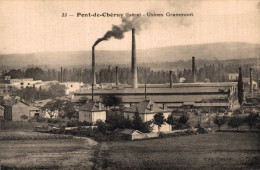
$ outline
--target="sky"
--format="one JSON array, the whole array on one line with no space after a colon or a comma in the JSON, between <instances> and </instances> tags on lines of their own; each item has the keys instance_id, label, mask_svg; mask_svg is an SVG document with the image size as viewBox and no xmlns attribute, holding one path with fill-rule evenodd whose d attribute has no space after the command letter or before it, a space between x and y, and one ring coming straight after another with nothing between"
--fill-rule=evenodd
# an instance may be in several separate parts
<instances>
[{"instance_id":1,"label":"sky","mask_svg":"<svg viewBox=\"0 0 260 170\"><path fill-rule=\"evenodd\" d=\"M49 0L0 0L0 54L29 53L37 52L64 51L75 51L90 50L95 41L100 38L115 25L120 25L122 18L118 17L76 17L76 13L101 13L105 12L112 13L141 13L146 22L136 36L136 45L137 49L145 49L168 46L198 44L221 42L237 42L260 43L260 0L186 0L180 1L168 0L170 1L162 0L157 1L153 0L146 1L134 0L125 0L121 1L117 0L68 0L62 1L57 0L53 1ZM99 43L96 48L98 50L131 50L131 32L126 32L123 39L118 40L114 38ZM166 12L175 13L192 13L194 16L178 17L169 17L165 16ZM164 17L149 17L145 16L147 12L164 14ZM62 17L62 13L75 16Z\"/></svg>"}]
</instances>

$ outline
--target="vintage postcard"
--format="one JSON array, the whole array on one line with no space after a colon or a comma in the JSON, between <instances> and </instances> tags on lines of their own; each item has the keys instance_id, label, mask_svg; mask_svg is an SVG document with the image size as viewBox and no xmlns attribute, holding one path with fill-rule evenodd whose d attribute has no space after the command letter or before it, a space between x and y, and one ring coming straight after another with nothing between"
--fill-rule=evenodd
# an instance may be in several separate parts
<instances>
[{"instance_id":1,"label":"vintage postcard","mask_svg":"<svg viewBox=\"0 0 260 170\"><path fill-rule=\"evenodd\" d=\"M0 0L0 161L1 169L181 169L260 169L260 30L260 0L94 0Z\"/></svg>"}]
</instances>

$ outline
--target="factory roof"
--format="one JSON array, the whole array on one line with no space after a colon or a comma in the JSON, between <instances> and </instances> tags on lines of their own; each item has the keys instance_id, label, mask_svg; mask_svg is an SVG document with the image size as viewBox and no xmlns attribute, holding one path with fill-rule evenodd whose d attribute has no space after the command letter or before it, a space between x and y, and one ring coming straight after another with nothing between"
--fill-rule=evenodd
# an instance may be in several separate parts
<instances>
[{"instance_id":1,"label":"factory roof","mask_svg":"<svg viewBox=\"0 0 260 170\"><path fill-rule=\"evenodd\" d=\"M214 95L158 95L146 96L149 98L154 102L157 103L169 103L194 102L200 102L214 99L215 100L224 100L224 101L228 99L228 95L222 94L218 94ZM135 103L143 101L145 97L143 96L136 96L132 95L134 96L119 96L122 98L122 102L125 103Z\"/></svg>"},{"instance_id":2,"label":"factory roof","mask_svg":"<svg viewBox=\"0 0 260 170\"><path fill-rule=\"evenodd\" d=\"M209 87L190 87L186 86L188 87L184 87L164 88L146 88L146 92L147 94L151 93L155 94L153 93L161 94L159 93L166 94L170 94L168 93L175 94L180 94L187 93L196 94L201 93L199 94L206 93L204 94L213 93L228 93L229 87ZM139 88L135 89L131 88L127 88L121 89L114 88L112 89L94 89L94 94L100 95L101 94L112 94L110 93L117 94L143 94L145 93L145 89L143 88ZM93 90L89 89L82 89L80 90L75 92L76 96L78 94L91 94Z\"/></svg>"}]
</instances>

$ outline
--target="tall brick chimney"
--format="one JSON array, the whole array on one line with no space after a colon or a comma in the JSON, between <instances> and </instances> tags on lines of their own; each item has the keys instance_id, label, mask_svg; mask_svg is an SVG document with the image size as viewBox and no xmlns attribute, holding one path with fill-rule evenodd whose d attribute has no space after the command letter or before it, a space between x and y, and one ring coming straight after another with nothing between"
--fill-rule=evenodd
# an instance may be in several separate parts
<instances>
[{"instance_id":1,"label":"tall brick chimney","mask_svg":"<svg viewBox=\"0 0 260 170\"><path fill-rule=\"evenodd\" d=\"M92 50L92 84L95 85L96 85L96 81L95 66L95 48L93 45Z\"/></svg>"},{"instance_id":2,"label":"tall brick chimney","mask_svg":"<svg viewBox=\"0 0 260 170\"><path fill-rule=\"evenodd\" d=\"M62 84L63 82L63 68L61 66L61 73L60 77L61 75L60 80Z\"/></svg>"},{"instance_id":3,"label":"tall brick chimney","mask_svg":"<svg viewBox=\"0 0 260 170\"><path fill-rule=\"evenodd\" d=\"M132 72L132 88L138 88L137 76L137 72L136 57L136 51L135 36L135 29L132 29L132 64L131 62L132 68L131 66Z\"/></svg>"}]
</instances>

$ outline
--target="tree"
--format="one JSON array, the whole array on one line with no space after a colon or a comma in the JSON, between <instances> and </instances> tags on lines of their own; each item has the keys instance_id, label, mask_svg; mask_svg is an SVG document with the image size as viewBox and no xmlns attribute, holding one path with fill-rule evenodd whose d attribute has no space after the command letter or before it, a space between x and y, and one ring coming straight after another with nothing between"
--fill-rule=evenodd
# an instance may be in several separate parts
<instances>
[{"instance_id":1,"label":"tree","mask_svg":"<svg viewBox=\"0 0 260 170\"><path fill-rule=\"evenodd\" d=\"M244 96L243 92L244 92L243 82L242 78L242 74L241 67L239 67L239 74L237 88L238 86L238 100L240 105L242 105Z\"/></svg>"},{"instance_id":2,"label":"tree","mask_svg":"<svg viewBox=\"0 0 260 170\"><path fill-rule=\"evenodd\" d=\"M214 122L217 126L218 124L219 131L220 129L220 127L226 123L226 118L223 116L218 116L218 115L214 118Z\"/></svg>"},{"instance_id":3,"label":"tree","mask_svg":"<svg viewBox=\"0 0 260 170\"><path fill-rule=\"evenodd\" d=\"M134 115L132 123L133 124L133 128L137 130L141 130L143 125L143 122L139 114L139 113L136 112Z\"/></svg>"},{"instance_id":4,"label":"tree","mask_svg":"<svg viewBox=\"0 0 260 170\"><path fill-rule=\"evenodd\" d=\"M70 119L73 117L77 117L77 114L75 113L77 113L75 109L75 107L73 103L69 101L68 101L64 103L62 107L63 113L64 111L64 116L69 118Z\"/></svg>"},{"instance_id":5,"label":"tree","mask_svg":"<svg viewBox=\"0 0 260 170\"><path fill-rule=\"evenodd\" d=\"M245 122L246 122L250 129L251 132L252 127L255 126L257 121L258 115L253 113L254 112L250 112L250 114L245 118Z\"/></svg>"},{"instance_id":6,"label":"tree","mask_svg":"<svg viewBox=\"0 0 260 170\"><path fill-rule=\"evenodd\" d=\"M178 120L177 127L180 128L181 128L185 125L186 125L189 119L188 115L187 114L183 114Z\"/></svg>"},{"instance_id":7,"label":"tree","mask_svg":"<svg viewBox=\"0 0 260 170\"><path fill-rule=\"evenodd\" d=\"M100 120L97 120L96 123L97 126L99 131L104 133L105 132L109 129L109 126L104 122Z\"/></svg>"},{"instance_id":8,"label":"tree","mask_svg":"<svg viewBox=\"0 0 260 170\"><path fill-rule=\"evenodd\" d=\"M101 96L102 104L103 102L105 106L108 107L115 106L113 107L118 106L122 103L122 99L118 97L116 97L116 96L112 94L107 94L109 95L103 95Z\"/></svg>"},{"instance_id":9,"label":"tree","mask_svg":"<svg viewBox=\"0 0 260 170\"><path fill-rule=\"evenodd\" d=\"M238 127L242 125L244 122L243 118L238 116L234 116L230 118L228 122L228 125L234 128L237 128L237 132L238 131Z\"/></svg>"},{"instance_id":10,"label":"tree","mask_svg":"<svg viewBox=\"0 0 260 170\"><path fill-rule=\"evenodd\" d=\"M86 97L84 97L84 96L80 98L78 102L81 104L83 104L87 103L90 99Z\"/></svg>"},{"instance_id":11,"label":"tree","mask_svg":"<svg viewBox=\"0 0 260 170\"><path fill-rule=\"evenodd\" d=\"M127 128L131 129L132 128L132 124L130 120L129 119L125 119L122 113L119 112L109 111L107 115L107 118L106 123L110 124L112 128L111 130L114 130L118 128L121 129Z\"/></svg>"},{"instance_id":12,"label":"tree","mask_svg":"<svg viewBox=\"0 0 260 170\"><path fill-rule=\"evenodd\" d=\"M48 90L53 98L60 97L64 96L65 94L65 89L66 89L65 85L54 84L50 86L49 90Z\"/></svg>"},{"instance_id":13,"label":"tree","mask_svg":"<svg viewBox=\"0 0 260 170\"><path fill-rule=\"evenodd\" d=\"M163 113L158 113L154 115L154 124L158 125L158 129L160 133L160 128L164 123L165 121Z\"/></svg>"},{"instance_id":14,"label":"tree","mask_svg":"<svg viewBox=\"0 0 260 170\"><path fill-rule=\"evenodd\" d=\"M178 120L178 123L186 125L184 124L188 124L187 123L189 119L188 115L187 114L183 114Z\"/></svg>"},{"instance_id":15,"label":"tree","mask_svg":"<svg viewBox=\"0 0 260 170\"><path fill-rule=\"evenodd\" d=\"M136 112L135 114L132 122L133 128L134 129L138 130L144 133L150 133L152 130L152 126L150 125L154 122L153 121L143 122L139 114L139 113Z\"/></svg>"},{"instance_id":16,"label":"tree","mask_svg":"<svg viewBox=\"0 0 260 170\"><path fill-rule=\"evenodd\" d=\"M62 100L58 100L60 99L56 100L55 100L51 102L48 102L43 108L43 110L47 110L51 112L47 112L49 113L51 118L55 115L52 114L56 111L59 111L59 113L61 112L63 105L64 101Z\"/></svg>"},{"instance_id":17,"label":"tree","mask_svg":"<svg viewBox=\"0 0 260 170\"><path fill-rule=\"evenodd\" d=\"M176 119L172 114L170 115L169 115L166 121L166 123L170 124L171 125L177 125L178 121L177 117Z\"/></svg>"}]
</instances>

